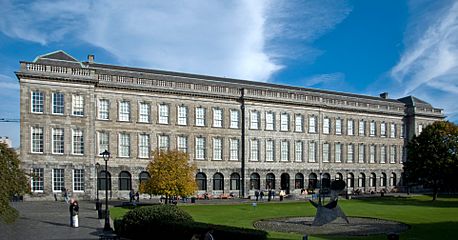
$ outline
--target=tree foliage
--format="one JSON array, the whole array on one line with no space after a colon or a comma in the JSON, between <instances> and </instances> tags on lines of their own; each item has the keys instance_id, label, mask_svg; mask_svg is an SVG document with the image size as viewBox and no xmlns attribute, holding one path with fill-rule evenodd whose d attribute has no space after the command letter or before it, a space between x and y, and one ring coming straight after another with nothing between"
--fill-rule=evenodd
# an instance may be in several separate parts
<instances>
[{"instance_id":1,"label":"tree foliage","mask_svg":"<svg viewBox=\"0 0 458 240\"><path fill-rule=\"evenodd\" d=\"M188 196L194 194L197 188L194 176L196 169L195 165L189 163L189 158L188 154L177 150L161 151L153 151L153 158L146 168L152 177L148 180L140 185L140 192L156 195L165 195L167 198L171 196Z\"/></svg>"},{"instance_id":2,"label":"tree foliage","mask_svg":"<svg viewBox=\"0 0 458 240\"><path fill-rule=\"evenodd\" d=\"M15 194L21 195L29 191L29 187L26 175L23 170L20 169L18 157L13 149L8 148L6 144L0 143L0 221L7 223L11 223L15 221L18 216L17 210L10 206L10 201Z\"/></svg>"},{"instance_id":3,"label":"tree foliage","mask_svg":"<svg viewBox=\"0 0 458 240\"><path fill-rule=\"evenodd\" d=\"M419 136L414 136L407 146L407 159L404 163L404 173L408 184L423 184L433 188L433 201L437 198L438 191L443 187L447 187L456 186L456 180L451 181L458 172L458 126L449 122L440 121L432 124L426 127Z\"/></svg>"}]
</instances>

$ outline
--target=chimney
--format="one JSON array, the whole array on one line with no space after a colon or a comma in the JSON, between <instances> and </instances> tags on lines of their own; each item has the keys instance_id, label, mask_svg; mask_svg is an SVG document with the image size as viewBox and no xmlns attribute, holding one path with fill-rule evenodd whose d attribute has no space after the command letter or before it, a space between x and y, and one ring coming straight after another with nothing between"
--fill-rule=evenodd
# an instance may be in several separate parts
<instances>
[{"instance_id":1,"label":"chimney","mask_svg":"<svg viewBox=\"0 0 458 240\"><path fill-rule=\"evenodd\" d=\"M87 56L89 57L87 57L88 59L89 64L90 63L94 63L95 56L91 54Z\"/></svg>"},{"instance_id":2,"label":"chimney","mask_svg":"<svg viewBox=\"0 0 458 240\"><path fill-rule=\"evenodd\" d=\"M380 94L380 97L384 99L388 99L388 92L384 92Z\"/></svg>"}]
</instances>

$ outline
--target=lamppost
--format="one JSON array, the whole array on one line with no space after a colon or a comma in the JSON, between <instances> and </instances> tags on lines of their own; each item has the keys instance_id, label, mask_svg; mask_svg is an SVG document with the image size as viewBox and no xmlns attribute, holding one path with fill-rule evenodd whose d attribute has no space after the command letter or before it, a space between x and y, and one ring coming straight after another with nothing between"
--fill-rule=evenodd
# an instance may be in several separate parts
<instances>
[{"instance_id":1,"label":"lamppost","mask_svg":"<svg viewBox=\"0 0 458 240\"><path fill-rule=\"evenodd\" d=\"M98 204L99 200L99 188L100 186L98 178L99 174L100 163L99 165L98 161L95 165L96 169L96 201Z\"/></svg>"},{"instance_id":2,"label":"lamppost","mask_svg":"<svg viewBox=\"0 0 458 240\"><path fill-rule=\"evenodd\" d=\"M108 204L108 180L107 163L110 157L110 153L106 150L100 154L103 158L105 162L105 191L106 195L105 202L106 206L105 213L105 223L103 231L112 231L112 229L110 225L109 215Z\"/></svg>"}]
</instances>

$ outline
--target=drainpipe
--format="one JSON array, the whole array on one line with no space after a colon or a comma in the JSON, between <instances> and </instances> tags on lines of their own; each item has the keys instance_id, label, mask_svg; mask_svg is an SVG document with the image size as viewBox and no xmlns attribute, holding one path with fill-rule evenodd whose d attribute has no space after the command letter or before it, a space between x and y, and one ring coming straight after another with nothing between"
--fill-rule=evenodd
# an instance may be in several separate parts
<instances>
[{"instance_id":1,"label":"drainpipe","mask_svg":"<svg viewBox=\"0 0 458 240\"><path fill-rule=\"evenodd\" d=\"M244 92L244 88L242 88L241 91L240 104L241 102L241 186L241 195L244 199L246 195L245 188L245 105Z\"/></svg>"}]
</instances>

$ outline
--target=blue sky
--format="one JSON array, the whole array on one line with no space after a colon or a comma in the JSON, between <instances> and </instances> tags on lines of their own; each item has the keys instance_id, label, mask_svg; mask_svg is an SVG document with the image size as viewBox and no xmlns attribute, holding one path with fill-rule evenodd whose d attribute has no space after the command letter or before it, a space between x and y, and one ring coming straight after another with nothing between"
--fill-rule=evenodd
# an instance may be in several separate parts
<instances>
[{"instance_id":1,"label":"blue sky","mask_svg":"<svg viewBox=\"0 0 458 240\"><path fill-rule=\"evenodd\" d=\"M88 0L26 1L0 0L0 95L0 118L19 118L19 86L13 71L18 70L20 60L31 61L39 55L61 49L82 61L90 54L94 54L97 62L120 65L186 72L349 92L378 96L382 92L389 92L390 98L398 98L409 95L413 95L444 109L449 121L458 122L458 27L458 2L452 0L432 1L424 0L407 1L391 0L357 1L343 0L310 0L190 1L147 1ZM0 136L11 136L15 146L19 146L19 123L0 123Z\"/></svg>"}]
</instances>

